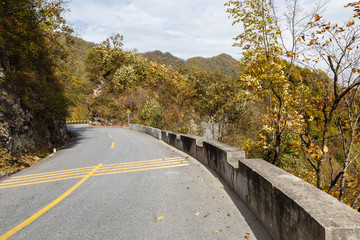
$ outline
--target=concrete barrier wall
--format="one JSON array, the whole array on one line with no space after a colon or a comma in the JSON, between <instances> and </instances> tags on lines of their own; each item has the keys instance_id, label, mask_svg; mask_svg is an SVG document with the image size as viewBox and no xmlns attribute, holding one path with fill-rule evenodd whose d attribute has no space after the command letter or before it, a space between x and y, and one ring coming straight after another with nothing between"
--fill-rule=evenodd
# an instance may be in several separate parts
<instances>
[{"instance_id":1,"label":"concrete barrier wall","mask_svg":"<svg viewBox=\"0 0 360 240\"><path fill-rule=\"evenodd\" d=\"M245 159L244 151L217 141L208 141L199 137L158 130L144 126L136 125L130 125L130 129L149 134L190 155L216 171L230 186L234 191L246 204L262 223L274 239L285 240L293 239L306 240L360 240L360 213L340 202L336 199L300 179L261 159Z\"/></svg>"},{"instance_id":2,"label":"concrete barrier wall","mask_svg":"<svg viewBox=\"0 0 360 240\"><path fill-rule=\"evenodd\" d=\"M161 130L151 127L138 125L136 124L130 124L129 129L144 133L154 137L160 140L161 140Z\"/></svg>"}]
</instances>

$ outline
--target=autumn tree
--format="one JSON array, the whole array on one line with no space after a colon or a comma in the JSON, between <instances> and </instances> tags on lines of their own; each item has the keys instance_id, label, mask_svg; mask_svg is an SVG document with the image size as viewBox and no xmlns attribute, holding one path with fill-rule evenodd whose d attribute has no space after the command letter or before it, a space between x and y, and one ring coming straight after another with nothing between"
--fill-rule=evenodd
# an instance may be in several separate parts
<instances>
[{"instance_id":1,"label":"autumn tree","mask_svg":"<svg viewBox=\"0 0 360 240\"><path fill-rule=\"evenodd\" d=\"M211 72L196 70L198 71L193 70L189 78L194 82L195 96L196 102L195 107L196 111L200 116L203 122L208 124L212 134L211 138L215 140L224 141L224 139L229 133L234 125L245 112L246 99L241 94L240 88L237 79L232 78L223 74L219 71L211 73Z\"/></svg>"},{"instance_id":2,"label":"autumn tree","mask_svg":"<svg viewBox=\"0 0 360 240\"><path fill-rule=\"evenodd\" d=\"M11 88L20 98L22 106L28 109L34 114L36 118L41 119L46 124L50 124L55 120L64 120L67 112L67 101L64 95L64 91L61 80L55 74L57 66L57 62L64 57L65 53L58 42L58 38L61 32L69 32L72 30L66 26L65 21L62 15L65 12L63 0L49 1L42 0L38 1L30 0L8 1L1 1L0 8L0 71L2 74L2 87Z\"/></svg>"},{"instance_id":3,"label":"autumn tree","mask_svg":"<svg viewBox=\"0 0 360 240\"><path fill-rule=\"evenodd\" d=\"M314 119L309 109L304 109L305 123L301 136L303 152L317 173L317 185L321 190L324 186L324 164L330 160L329 149L330 139L333 137L331 133L331 128L339 108L343 101L349 103L347 96L352 93L354 89L360 85L359 53L358 52L360 42L359 27L353 18L343 25L335 24L321 20L321 16L317 14L309 24L311 27L311 33L302 35L298 40L306 43L307 52L303 54L303 63L315 73L317 77L310 82L309 85L313 92L318 93L311 100L311 109L318 109L321 113L321 117ZM359 3L350 3L346 7L354 7L355 11L354 18L359 18Z\"/></svg>"},{"instance_id":4,"label":"autumn tree","mask_svg":"<svg viewBox=\"0 0 360 240\"><path fill-rule=\"evenodd\" d=\"M302 97L307 90L305 86L300 82L295 82L291 81L291 72L295 61L297 45L296 37L304 31L306 27L302 28L298 26L303 21L297 22L297 1L293 2L292 10L288 16L292 40L290 46L285 46L281 27L275 10L274 1L270 0L249 0L237 1L230 1L225 5L229 7L226 11L234 18L233 25L241 23L243 27L243 33L234 38L237 42L233 45L242 48L242 66L244 69L244 74L241 78L244 86L250 90L263 105L264 111L265 109L263 127L259 133L260 141L260 145L267 149L266 159L277 165L281 165L281 149L283 145L283 137L290 129L298 126L297 122L301 118L299 109L303 108L305 99ZM291 59L289 65L282 59L287 57Z\"/></svg>"},{"instance_id":5,"label":"autumn tree","mask_svg":"<svg viewBox=\"0 0 360 240\"><path fill-rule=\"evenodd\" d=\"M360 111L359 107L360 101L360 92L359 85L350 91L349 94L345 95L341 105L340 105L336 111L335 118L335 123L340 133L341 152L343 156L343 161L339 161L341 167L338 173L331 182L328 192L330 192L335 185L339 180L339 184L338 199L342 202L350 200L345 194L346 184L346 177L349 176L349 171L353 163L357 160L360 155L359 146L360 148L360 131L359 127L360 119Z\"/></svg>"}]
</instances>

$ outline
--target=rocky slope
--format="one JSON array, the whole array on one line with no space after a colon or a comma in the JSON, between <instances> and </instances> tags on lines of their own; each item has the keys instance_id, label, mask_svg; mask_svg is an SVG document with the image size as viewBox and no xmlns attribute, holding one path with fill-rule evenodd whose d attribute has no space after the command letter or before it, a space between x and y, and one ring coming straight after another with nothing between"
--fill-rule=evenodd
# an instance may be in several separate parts
<instances>
[{"instance_id":1,"label":"rocky slope","mask_svg":"<svg viewBox=\"0 0 360 240\"><path fill-rule=\"evenodd\" d=\"M50 123L43 123L34 118L32 114L22 106L19 97L10 88L0 87L0 150L8 154L23 154L40 147L51 149L55 146L65 143L67 133L66 128L65 120L63 121L57 120Z\"/></svg>"}]
</instances>

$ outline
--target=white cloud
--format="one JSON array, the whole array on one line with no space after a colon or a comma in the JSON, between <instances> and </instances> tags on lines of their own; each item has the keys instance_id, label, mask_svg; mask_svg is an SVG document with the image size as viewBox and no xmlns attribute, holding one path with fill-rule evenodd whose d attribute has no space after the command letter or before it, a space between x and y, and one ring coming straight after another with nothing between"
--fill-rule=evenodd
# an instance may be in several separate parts
<instances>
[{"instance_id":1,"label":"white cloud","mask_svg":"<svg viewBox=\"0 0 360 240\"><path fill-rule=\"evenodd\" d=\"M141 52L155 50L169 51L173 54L182 58L188 58L194 56L200 56L210 57L224 52L237 57L238 49L231 47L233 42L232 37L237 36L236 29L231 26L231 22L228 18L224 4L221 0L145 0L119 1L73 0L68 4L71 11L66 17L68 23L80 29L81 36L86 40L96 42L100 42L113 33L118 32L124 36L125 47L129 49L137 48Z\"/></svg>"},{"instance_id":2,"label":"white cloud","mask_svg":"<svg viewBox=\"0 0 360 240\"><path fill-rule=\"evenodd\" d=\"M71 11L66 17L68 23L79 28L82 37L86 40L96 42L100 42L110 35L117 32L124 35L125 48L131 49L136 48L141 52L156 50L167 51L181 58L187 58L195 56L211 57L223 53L228 53L234 57L239 58L240 49L232 47L233 42L232 38L239 34L241 30L240 26L232 26L224 5L226 1L218 0L107 0L103 1L93 0L73 0L68 4ZM349 17L343 18L349 13L343 7L347 1L343 0L340 1L332 0L326 13L330 18L334 19L342 17L345 22ZM305 7L308 8L314 0L304 0Z\"/></svg>"}]
</instances>

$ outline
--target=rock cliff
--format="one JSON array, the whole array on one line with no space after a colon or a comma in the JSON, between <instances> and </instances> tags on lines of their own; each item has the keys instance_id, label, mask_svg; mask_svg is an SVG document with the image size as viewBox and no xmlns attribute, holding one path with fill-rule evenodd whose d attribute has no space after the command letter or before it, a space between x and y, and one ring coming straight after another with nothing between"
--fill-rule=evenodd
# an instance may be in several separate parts
<instances>
[{"instance_id":1,"label":"rock cliff","mask_svg":"<svg viewBox=\"0 0 360 240\"><path fill-rule=\"evenodd\" d=\"M11 88L0 87L0 150L9 154L14 154L18 153L23 154L27 153L31 149L35 149L39 147L51 149L53 146L62 144L65 142L67 133L65 120L55 120L50 123L44 123L34 118L33 114L22 106L20 99Z\"/></svg>"}]
</instances>

